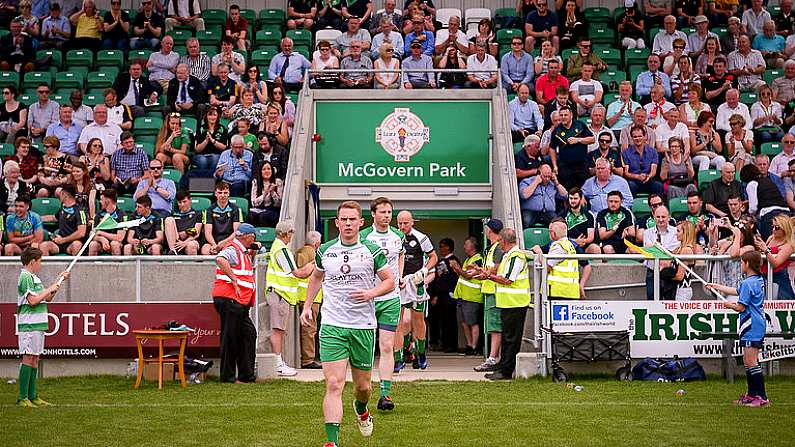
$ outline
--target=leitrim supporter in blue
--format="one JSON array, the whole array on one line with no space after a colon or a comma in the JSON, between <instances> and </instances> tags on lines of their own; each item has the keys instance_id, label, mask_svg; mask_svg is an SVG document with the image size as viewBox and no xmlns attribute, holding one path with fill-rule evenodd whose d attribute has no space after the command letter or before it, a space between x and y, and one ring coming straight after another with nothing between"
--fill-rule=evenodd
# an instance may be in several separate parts
<instances>
[{"instance_id":1,"label":"leitrim supporter in blue","mask_svg":"<svg viewBox=\"0 0 795 447\"><path fill-rule=\"evenodd\" d=\"M758 362L758 355L763 345L766 327L766 320L763 307L765 295L765 280L760 272L762 261L762 257L758 251L750 251L743 254L741 258L741 268L745 278L737 289L717 284L708 284L707 287L721 292L739 297L737 302L726 302L725 306L740 313L738 328L740 343L743 349L743 359L746 371L748 391L733 403L737 405L756 407L766 406L770 403L766 394L762 369Z\"/></svg>"}]
</instances>

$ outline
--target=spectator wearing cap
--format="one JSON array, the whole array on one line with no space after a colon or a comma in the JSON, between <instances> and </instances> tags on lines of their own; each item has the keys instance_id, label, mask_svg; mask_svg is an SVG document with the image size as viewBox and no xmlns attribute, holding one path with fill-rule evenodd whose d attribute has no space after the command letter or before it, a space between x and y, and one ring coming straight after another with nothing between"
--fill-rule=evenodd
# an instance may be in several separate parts
<instances>
[{"instance_id":1,"label":"spectator wearing cap","mask_svg":"<svg viewBox=\"0 0 795 447\"><path fill-rule=\"evenodd\" d=\"M249 316L249 309L255 304L253 261L249 252L256 239L256 229L249 224L241 224L230 238L230 244L218 252L215 259L216 265L215 283L212 291L214 306L221 320L220 382L231 383L250 383L256 380L255 363L257 330Z\"/></svg>"},{"instance_id":2,"label":"spectator wearing cap","mask_svg":"<svg viewBox=\"0 0 795 447\"><path fill-rule=\"evenodd\" d=\"M745 91L755 91L764 84L761 74L766 70L766 63L763 56L760 51L751 48L751 40L748 35L742 34L738 40L738 46L736 50L731 52L728 57L728 69L731 74L737 77L740 90Z\"/></svg>"},{"instance_id":3,"label":"spectator wearing cap","mask_svg":"<svg viewBox=\"0 0 795 447\"><path fill-rule=\"evenodd\" d=\"M746 33L752 38L757 34L762 32L763 27L766 22L772 19L771 15L764 7L763 0L751 0L751 7L745 10L742 15L742 24Z\"/></svg>"},{"instance_id":4,"label":"spectator wearing cap","mask_svg":"<svg viewBox=\"0 0 795 447\"><path fill-rule=\"evenodd\" d=\"M71 36L71 24L67 18L61 14L61 7L57 2L50 4L50 15L43 20L41 30L39 44L39 48L44 49L54 49L63 50L67 42Z\"/></svg>"},{"instance_id":5,"label":"spectator wearing cap","mask_svg":"<svg viewBox=\"0 0 795 447\"><path fill-rule=\"evenodd\" d=\"M722 53L726 55L737 49L739 36L742 32L742 27L740 19L737 17L729 17L728 22L728 29L726 34L720 38L720 48Z\"/></svg>"},{"instance_id":6,"label":"spectator wearing cap","mask_svg":"<svg viewBox=\"0 0 795 447\"><path fill-rule=\"evenodd\" d=\"M404 54L410 54L410 47L416 39L421 45L422 49L422 53L428 56L432 56L435 49L435 38L432 32L425 30L425 19L419 15L412 17L413 30L407 34L404 39L405 43Z\"/></svg>"},{"instance_id":7,"label":"spectator wearing cap","mask_svg":"<svg viewBox=\"0 0 795 447\"><path fill-rule=\"evenodd\" d=\"M368 52L371 47L371 37L367 29L361 27L361 18L354 16L350 16L347 23L347 30L336 38L334 45L335 49L339 52L338 57L342 58L348 56L351 52L351 47L356 41L359 45L362 52Z\"/></svg>"},{"instance_id":8,"label":"spectator wearing cap","mask_svg":"<svg viewBox=\"0 0 795 447\"><path fill-rule=\"evenodd\" d=\"M706 40L709 37L718 38L717 34L709 30L709 22L706 16L702 15L698 15L692 20L696 30L687 37L687 46L689 49L689 57L695 60L703 53Z\"/></svg>"},{"instance_id":9,"label":"spectator wearing cap","mask_svg":"<svg viewBox=\"0 0 795 447\"><path fill-rule=\"evenodd\" d=\"M502 85L505 90L517 92L521 84L527 85L528 87L533 86L532 81L535 74L533 60L532 56L525 52L522 46L522 39L518 36L514 36L511 41L511 51L503 55L500 65ZM552 59L556 62L558 60Z\"/></svg>"},{"instance_id":10,"label":"spectator wearing cap","mask_svg":"<svg viewBox=\"0 0 795 447\"><path fill-rule=\"evenodd\" d=\"M509 119L511 126L512 139L514 143L523 141L529 134L534 134L540 137L544 128L544 122L543 117L536 102L530 99L530 91L529 86L525 84L521 84L517 91L517 97L510 101L508 105Z\"/></svg>"},{"instance_id":11,"label":"spectator wearing cap","mask_svg":"<svg viewBox=\"0 0 795 447\"><path fill-rule=\"evenodd\" d=\"M642 49L646 48L646 44L644 40L645 32L645 22L643 16L639 13L634 0L624 0L624 11L616 18L617 29L622 47L629 49Z\"/></svg>"},{"instance_id":12,"label":"spectator wearing cap","mask_svg":"<svg viewBox=\"0 0 795 447\"><path fill-rule=\"evenodd\" d=\"M523 227L528 228L536 224L548 225L557 215L556 208L556 202L567 198L567 191L558 181L549 165L544 164L540 166L538 174L524 179L519 184L519 194L522 217Z\"/></svg>"},{"instance_id":13,"label":"spectator wearing cap","mask_svg":"<svg viewBox=\"0 0 795 447\"><path fill-rule=\"evenodd\" d=\"M415 39L409 44L409 56L402 61L402 68L405 70L433 70L433 61L430 56L424 53L422 44L419 40ZM412 72L404 71L402 83L404 88L408 89L417 88L436 88L434 72Z\"/></svg>"},{"instance_id":14,"label":"spectator wearing cap","mask_svg":"<svg viewBox=\"0 0 795 447\"><path fill-rule=\"evenodd\" d=\"M538 175L538 171L542 163L540 156L540 147L541 139L536 134L532 134L525 137L522 149L515 153L514 157L515 161L515 168L517 180L520 181L528 177L534 176Z\"/></svg>"},{"instance_id":15,"label":"spectator wearing cap","mask_svg":"<svg viewBox=\"0 0 795 447\"><path fill-rule=\"evenodd\" d=\"M362 52L365 50L365 42L353 40L350 45L347 55L340 61L340 68L343 70L372 70L373 66L372 60L368 57L364 56ZM356 71L352 72L346 72L340 73L340 78L341 86L349 88L372 88L373 78L373 73L366 71Z\"/></svg>"},{"instance_id":16,"label":"spectator wearing cap","mask_svg":"<svg viewBox=\"0 0 795 447\"><path fill-rule=\"evenodd\" d=\"M471 70L478 70L467 73L467 86L470 88L494 88L497 84L499 72L496 59L486 51L486 42L478 42L475 46L475 54L470 55L467 60L467 68Z\"/></svg>"},{"instance_id":17,"label":"spectator wearing cap","mask_svg":"<svg viewBox=\"0 0 795 447\"><path fill-rule=\"evenodd\" d=\"M785 47L785 41L784 37L776 33L775 24L771 19L763 25L762 33L757 34L753 39L752 48L761 52L768 67L773 68L782 68L786 57L784 53Z\"/></svg>"},{"instance_id":18,"label":"spectator wearing cap","mask_svg":"<svg viewBox=\"0 0 795 447\"><path fill-rule=\"evenodd\" d=\"M274 56L269 66L268 73L268 77L277 85L281 86L288 91L299 91L302 87L302 85L306 71L311 68L311 63L301 54L293 52L293 41L288 37L284 37L281 42L281 46L282 52Z\"/></svg>"}]
</instances>

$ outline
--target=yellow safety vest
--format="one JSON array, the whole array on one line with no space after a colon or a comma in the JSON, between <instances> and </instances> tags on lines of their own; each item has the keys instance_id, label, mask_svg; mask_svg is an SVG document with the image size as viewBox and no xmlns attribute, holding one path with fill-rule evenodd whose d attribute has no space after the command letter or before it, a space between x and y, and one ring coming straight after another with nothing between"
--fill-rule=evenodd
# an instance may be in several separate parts
<instances>
[{"instance_id":1,"label":"yellow safety vest","mask_svg":"<svg viewBox=\"0 0 795 447\"><path fill-rule=\"evenodd\" d=\"M486 258L484 262L484 268L487 270L495 266L494 257L495 252L500 242L498 241L492 244L488 249L486 254ZM495 294L496 290L496 283L490 280L483 280L481 286L481 290L482 294Z\"/></svg>"},{"instance_id":2,"label":"yellow safety vest","mask_svg":"<svg viewBox=\"0 0 795 447\"><path fill-rule=\"evenodd\" d=\"M549 296L559 298L580 299L578 263L576 259L566 259L553 266L547 278L549 286ZM557 243L567 254L576 255L576 250L571 241L567 238L562 238L553 242L549 250L552 251L552 247Z\"/></svg>"},{"instance_id":3,"label":"yellow safety vest","mask_svg":"<svg viewBox=\"0 0 795 447\"><path fill-rule=\"evenodd\" d=\"M300 303L306 300L307 291L308 287L309 277L302 279L298 277L298 302ZM304 247L296 252L296 263L299 268L303 266L303 262L309 263L309 260L302 259L302 256L306 258L306 253L303 253ZM322 303L322 288L318 289L318 293L313 301L315 303ZM313 254L315 251L313 248L312 250ZM314 260L313 256L310 260Z\"/></svg>"},{"instance_id":4,"label":"yellow safety vest","mask_svg":"<svg viewBox=\"0 0 795 447\"><path fill-rule=\"evenodd\" d=\"M289 250L285 243L276 237L269 252L268 268L266 276L267 286L271 288L291 305L295 305L298 301L299 289L299 281L291 272L282 270L276 260L276 255L283 249Z\"/></svg>"},{"instance_id":5,"label":"yellow safety vest","mask_svg":"<svg viewBox=\"0 0 795 447\"><path fill-rule=\"evenodd\" d=\"M467 279L459 276L457 284L454 293L454 298L477 303L483 303L484 299L481 290L482 280L472 279ZM462 270L467 270L467 267L479 261L482 261L482 257L478 252L465 260L462 266Z\"/></svg>"},{"instance_id":6,"label":"yellow safety vest","mask_svg":"<svg viewBox=\"0 0 795 447\"><path fill-rule=\"evenodd\" d=\"M498 269L498 275L504 278L507 274L508 269L514 259L520 260L524 262L524 266L518 275L510 285L496 284L496 304L497 308L511 308L528 307L532 306L531 301L531 295L529 277L529 270L526 256L516 245L507 252L501 262Z\"/></svg>"}]
</instances>

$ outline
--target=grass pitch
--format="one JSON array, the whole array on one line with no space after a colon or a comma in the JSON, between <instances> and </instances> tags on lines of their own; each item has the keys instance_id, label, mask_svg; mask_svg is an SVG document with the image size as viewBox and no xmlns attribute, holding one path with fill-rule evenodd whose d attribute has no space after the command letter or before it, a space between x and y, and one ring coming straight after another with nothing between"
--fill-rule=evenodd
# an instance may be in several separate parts
<instances>
[{"instance_id":1,"label":"grass pitch","mask_svg":"<svg viewBox=\"0 0 795 447\"><path fill-rule=\"evenodd\" d=\"M363 439L352 419L350 383L345 390L345 414L341 434L341 446L498 446L753 446L792 446L795 411L795 380L783 378L768 379L767 388L773 404L767 408L737 408L730 403L745 390L744 379L731 386L712 376L708 382L679 384L642 382L620 383L611 378L574 378L584 389L580 393L543 379L507 383L459 382L421 382L397 383L393 393L397 407L394 413L380 414L371 400L375 429L372 439ZM323 384L280 381L250 385L227 385L211 381L183 390L172 382L161 392L151 382L134 391L129 381L114 377L76 378L40 380L39 395L58 406L49 408L25 409L13 407L17 394L17 385L0 383L0 447L30 446L321 446L324 436L321 406ZM678 388L687 391L684 397L675 397Z\"/></svg>"}]
</instances>

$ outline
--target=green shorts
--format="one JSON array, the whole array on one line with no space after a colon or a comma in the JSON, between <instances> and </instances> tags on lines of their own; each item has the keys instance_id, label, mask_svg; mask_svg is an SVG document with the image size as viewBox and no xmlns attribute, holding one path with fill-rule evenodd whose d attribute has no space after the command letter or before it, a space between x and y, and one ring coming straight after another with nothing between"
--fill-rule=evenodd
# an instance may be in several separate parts
<instances>
[{"instance_id":1,"label":"green shorts","mask_svg":"<svg viewBox=\"0 0 795 447\"><path fill-rule=\"evenodd\" d=\"M409 303L402 304L402 308L410 309L417 312L424 313L425 313L427 301L423 301L419 302L414 301Z\"/></svg>"},{"instance_id":2,"label":"green shorts","mask_svg":"<svg viewBox=\"0 0 795 447\"><path fill-rule=\"evenodd\" d=\"M375 329L354 329L322 324L319 332L320 350L320 362L330 362L348 359L352 367L364 371L369 371L373 368L375 344Z\"/></svg>"},{"instance_id":3,"label":"green shorts","mask_svg":"<svg viewBox=\"0 0 795 447\"><path fill-rule=\"evenodd\" d=\"M387 300L375 302L375 310L378 329L380 329L392 332L396 332L400 316L400 300L397 296Z\"/></svg>"},{"instance_id":4,"label":"green shorts","mask_svg":"<svg viewBox=\"0 0 795 447\"><path fill-rule=\"evenodd\" d=\"M500 309L496 307L496 296L493 294L484 294L484 299L485 325L484 329L486 333L498 333L502 332L502 326L501 313Z\"/></svg>"}]
</instances>

